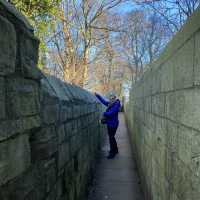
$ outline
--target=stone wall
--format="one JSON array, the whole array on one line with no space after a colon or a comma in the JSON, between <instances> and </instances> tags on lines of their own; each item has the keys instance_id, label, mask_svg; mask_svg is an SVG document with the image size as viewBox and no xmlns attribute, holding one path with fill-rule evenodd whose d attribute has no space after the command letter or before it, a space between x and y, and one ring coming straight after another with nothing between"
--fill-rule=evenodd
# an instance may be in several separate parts
<instances>
[{"instance_id":1,"label":"stone wall","mask_svg":"<svg viewBox=\"0 0 200 200\"><path fill-rule=\"evenodd\" d=\"M144 187L146 199L151 200L195 200L200 199L200 19L200 9L198 9L168 45L164 52L160 57L143 76L137 83L133 85L130 96L129 102L126 108L126 116L134 152L137 158L138 168L142 178L142 183Z\"/></svg>"},{"instance_id":2,"label":"stone wall","mask_svg":"<svg viewBox=\"0 0 200 200\"><path fill-rule=\"evenodd\" d=\"M53 77L42 74L37 68L39 40L34 37L32 28L24 17L5 1L0 0L0 200L60 200L62 199L73 200L83 199L95 164L95 156L100 145L104 130L99 123L99 119L101 107L94 97L88 92L76 86L64 83Z\"/></svg>"}]
</instances>

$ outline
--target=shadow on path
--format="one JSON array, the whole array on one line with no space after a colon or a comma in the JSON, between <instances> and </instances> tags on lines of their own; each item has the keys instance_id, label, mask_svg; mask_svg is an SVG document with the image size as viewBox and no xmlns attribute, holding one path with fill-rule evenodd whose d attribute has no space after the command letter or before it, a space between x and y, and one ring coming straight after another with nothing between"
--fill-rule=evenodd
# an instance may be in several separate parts
<instances>
[{"instance_id":1,"label":"shadow on path","mask_svg":"<svg viewBox=\"0 0 200 200\"><path fill-rule=\"evenodd\" d=\"M123 114L120 114L119 117L120 123L119 127L117 131L116 138L118 144L119 150L119 154L115 158L110 160L106 159L106 156L109 148L108 143L108 138L106 144L102 148L99 160L97 164L97 168L96 173L94 180L94 185L91 189L90 194L88 200L144 200L140 187L140 183L136 169L136 165L133 158L130 145L126 126Z\"/></svg>"}]
</instances>

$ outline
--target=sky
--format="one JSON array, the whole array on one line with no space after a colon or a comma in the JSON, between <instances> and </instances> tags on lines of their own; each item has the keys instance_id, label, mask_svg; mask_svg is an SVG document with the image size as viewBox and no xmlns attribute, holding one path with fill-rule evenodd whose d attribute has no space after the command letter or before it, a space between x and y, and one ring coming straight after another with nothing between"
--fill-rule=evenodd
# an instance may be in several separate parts
<instances>
[{"instance_id":1,"label":"sky","mask_svg":"<svg viewBox=\"0 0 200 200\"><path fill-rule=\"evenodd\" d=\"M136 4L129 2L125 2L118 5L118 6L113 9L113 12L124 14L124 13L129 12L139 7L139 6L136 5Z\"/></svg>"},{"instance_id":2,"label":"sky","mask_svg":"<svg viewBox=\"0 0 200 200\"><path fill-rule=\"evenodd\" d=\"M114 9L114 11L119 13L122 12L122 13L129 12L134 9L134 7L133 3L130 3L126 2L128 3L123 3L118 6Z\"/></svg>"}]
</instances>

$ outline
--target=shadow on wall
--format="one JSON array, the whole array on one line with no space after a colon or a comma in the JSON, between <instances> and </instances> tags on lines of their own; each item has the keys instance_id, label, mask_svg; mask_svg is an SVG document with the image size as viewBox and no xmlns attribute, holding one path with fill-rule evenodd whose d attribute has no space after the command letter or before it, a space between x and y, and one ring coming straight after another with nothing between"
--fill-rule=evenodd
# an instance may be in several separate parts
<instances>
[{"instance_id":1,"label":"shadow on wall","mask_svg":"<svg viewBox=\"0 0 200 200\"><path fill-rule=\"evenodd\" d=\"M12 6L5 1L0 0L0 104L0 200L21 199L32 199L36 200L43 199L82 199L87 189L87 185L94 167L96 154L101 143L101 139L104 134L104 129L99 123L102 108L93 95L88 92L76 86L65 83L53 77L42 74L37 68L39 40L34 37L32 28L24 17Z\"/></svg>"},{"instance_id":2,"label":"shadow on wall","mask_svg":"<svg viewBox=\"0 0 200 200\"><path fill-rule=\"evenodd\" d=\"M200 164L200 158L199 154L200 150L200 93L199 87L200 67L200 20L200 7L191 17L168 45L165 51L160 57L144 75L139 82L134 85L131 92L128 106L126 110L126 115L133 146L137 155L137 160L146 194L146 199L158 199L167 200L171 199L184 200L195 200L200 199L200 192L199 188L200 184L199 176Z\"/></svg>"}]
</instances>

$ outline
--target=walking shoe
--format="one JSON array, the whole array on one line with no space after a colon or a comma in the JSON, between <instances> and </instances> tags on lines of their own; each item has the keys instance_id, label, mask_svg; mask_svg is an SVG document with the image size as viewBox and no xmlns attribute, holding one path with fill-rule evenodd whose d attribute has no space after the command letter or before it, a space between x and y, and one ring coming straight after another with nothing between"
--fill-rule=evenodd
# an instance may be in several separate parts
<instances>
[{"instance_id":1,"label":"walking shoe","mask_svg":"<svg viewBox=\"0 0 200 200\"><path fill-rule=\"evenodd\" d=\"M113 152L111 151L109 151L109 154L118 154L119 153L118 148L117 150Z\"/></svg>"},{"instance_id":2,"label":"walking shoe","mask_svg":"<svg viewBox=\"0 0 200 200\"><path fill-rule=\"evenodd\" d=\"M116 154L114 153L110 153L107 157L107 159L113 159L114 158Z\"/></svg>"}]
</instances>

